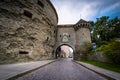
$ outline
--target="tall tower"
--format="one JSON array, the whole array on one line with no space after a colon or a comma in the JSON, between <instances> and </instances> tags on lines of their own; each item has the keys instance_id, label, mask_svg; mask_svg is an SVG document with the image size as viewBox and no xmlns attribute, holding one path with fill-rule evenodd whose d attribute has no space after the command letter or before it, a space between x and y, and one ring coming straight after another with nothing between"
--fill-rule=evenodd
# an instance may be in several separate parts
<instances>
[{"instance_id":1,"label":"tall tower","mask_svg":"<svg viewBox=\"0 0 120 80\"><path fill-rule=\"evenodd\" d=\"M76 43L75 47L76 49L76 53L79 52L80 54L81 48L82 47L83 48L84 43L87 43L85 42L90 43L91 43L91 37L90 33L91 25L90 23L82 19L80 19L74 26L74 28L76 32ZM77 55L75 56L79 57L79 55Z\"/></svg>"}]
</instances>

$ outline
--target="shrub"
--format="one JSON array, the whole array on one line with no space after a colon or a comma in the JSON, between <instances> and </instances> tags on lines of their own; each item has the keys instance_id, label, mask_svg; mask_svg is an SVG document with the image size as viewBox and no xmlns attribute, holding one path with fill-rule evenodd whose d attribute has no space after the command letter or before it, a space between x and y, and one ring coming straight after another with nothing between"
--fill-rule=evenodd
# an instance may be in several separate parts
<instances>
[{"instance_id":1,"label":"shrub","mask_svg":"<svg viewBox=\"0 0 120 80\"><path fill-rule=\"evenodd\" d=\"M119 64L120 64L119 61L120 63L120 50L115 50L117 51L111 50L107 50L103 52L105 53L104 54L108 59L114 63Z\"/></svg>"},{"instance_id":2,"label":"shrub","mask_svg":"<svg viewBox=\"0 0 120 80\"><path fill-rule=\"evenodd\" d=\"M93 48L92 47L92 43L91 43L87 41L85 41L83 47L84 45L85 50L83 51L86 53L90 53L90 52Z\"/></svg>"},{"instance_id":3,"label":"shrub","mask_svg":"<svg viewBox=\"0 0 120 80\"><path fill-rule=\"evenodd\" d=\"M106 45L103 45L99 47L98 46L97 51L102 51L106 49Z\"/></svg>"},{"instance_id":4,"label":"shrub","mask_svg":"<svg viewBox=\"0 0 120 80\"><path fill-rule=\"evenodd\" d=\"M102 45L107 45L109 43L106 41L98 41L100 42L96 42L98 47L100 47Z\"/></svg>"},{"instance_id":5,"label":"shrub","mask_svg":"<svg viewBox=\"0 0 120 80\"><path fill-rule=\"evenodd\" d=\"M103 54L111 61L114 63L119 64L120 64L119 61L120 63L120 42L113 41L115 42L109 42L107 46L106 44L104 47L105 48L101 50L103 50Z\"/></svg>"}]
</instances>

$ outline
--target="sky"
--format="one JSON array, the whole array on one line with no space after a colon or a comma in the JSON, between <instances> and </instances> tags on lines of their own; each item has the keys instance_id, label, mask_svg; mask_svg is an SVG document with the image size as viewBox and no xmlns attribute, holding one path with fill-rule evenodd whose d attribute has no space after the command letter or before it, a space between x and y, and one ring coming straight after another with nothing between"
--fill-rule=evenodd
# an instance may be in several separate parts
<instances>
[{"instance_id":1,"label":"sky","mask_svg":"<svg viewBox=\"0 0 120 80\"><path fill-rule=\"evenodd\" d=\"M120 18L120 0L51 0L51 1L57 12L58 16L58 24L73 24L77 23L80 19L83 19L87 21L93 21L95 22L97 17L98 18L99 18L103 16L110 16L108 17L113 18L117 16Z\"/></svg>"}]
</instances>

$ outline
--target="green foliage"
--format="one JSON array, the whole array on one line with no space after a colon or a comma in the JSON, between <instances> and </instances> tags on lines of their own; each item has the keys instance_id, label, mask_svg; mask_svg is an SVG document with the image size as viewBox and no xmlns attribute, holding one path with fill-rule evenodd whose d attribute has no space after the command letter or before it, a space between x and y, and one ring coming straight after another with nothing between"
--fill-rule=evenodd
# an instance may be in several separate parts
<instances>
[{"instance_id":1,"label":"green foliage","mask_svg":"<svg viewBox=\"0 0 120 80\"><path fill-rule=\"evenodd\" d=\"M110 20L109 21L110 28L112 29L110 33L110 38L120 37L120 19L117 17L114 18Z\"/></svg>"},{"instance_id":2,"label":"green foliage","mask_svg":"<svg viewBox=\"0 0 120 80\"><path fill-rule=\"evenodd\" d=\"M112 51L114 50L106 50L104 53L113 63L120 64L119 61L120 63L120 50Z\"/></svg>"},{"instance_id":3,"label":"green foliage","mask_svg":"<svg viewBox=\"0 0 120 80\"><path fill-rule=\"evenodd\" d=\"M101 41L100 40L99 45L105 45L109 43L106 41Z\"/></svg>"},{"instance_id":4,"label":"green foliage","mask_svg":"<svg viewBox=\"0 0 120 80\"><path fill-rule=\"evenodd\" d=\"M83 45L79 46L79 50L77 50L76 54L75 54L77 59L75 60L83 59L87 59L88 54L90 53L92 49L92 45L91 42L86 41L82 42L85 43Z\"/></svg>"},{"instance_id":5,"label":"green foliage","mask_svg":"<svg viewBox=\"0 0 120 80\"><path fill-rule=\"evenodd\" d=\"M113 43L109 43L107 47L106 45L106 50L104 50L104 53L107 58L113 62L117 64L120 64L119 61L120 63L120 42L111 42Z\"/></svg>"},{"instance_id":6,"label":"green foliage","mask_svg":"<svg viewBox=\"0 0 120 80\"><path fill-rule=\"evenodd\" d=\"M109 17L108 16L104 16L102 17L97 19L96 24L95 22L96 30L95 28L94 32L96 35L100 35L101 40L107 40L107 35L109 31L108 21Z\"/></svg>"},{"instance_id":7,"label":"green foliage","mask_svg":"<svg viewBox=\"0 0 120 80\"><path fill-rule=\"evenodd\" d=\"M119 61L120 63L120 42L114 41L110 42L108 44L100 46L101 47L97 48L97 51L103 51L103 54L112 62L118 64L120 64Z\"/></svg>"},{"instance_id":8,"label":"green foliage","mask_svg":"<svg viewBox=\"0 0 120 80\"><path fill-rule=\"evenodd\" d=\"M85 50L82 52L86 53L90 53L90 52L93 48L92 49L92 44L89 42L85 41L84 44Z\"/></svg>"},{"instance_id":9,"label":"green foliage","mask_svg":"<svg viewBox=\"0 0 120 80\"><path fill-rule=\"evenodd\" d=\"M97 51L101 51L105 50L106 46L107 45L102 45L102 46L97 48Z\"/></svg>"},{"instance_id":10,"label":"green foliage","mask_svg":"<svg viewBox=\"0 0 120 80\"><path fill-rule=\"evenodd\" d=\"M78 54L79 52L85 54L83 53L88 54L92 49L92 43L87 41L85 41L84 40L83 45L79 46Z\"/></svg>"},{"instance_id":11,"label":"green foliage","mask_svg":"<svg viewBox=\"0 0 120 80\"><path fill-rule=\"evenodd\" d=\"M116 38L120 37L120 19L118 17L112 18L114 19L109 19L109 17L107 16L103 16L99 18L97 18L97 20L94 24L92 29L93 33L92 36L92 40L95 42L104 41L108 41L113 38L114 38L118 37ZM98 39L97 35L101 35L100 36Z\"/></svg>"}]
</instances>

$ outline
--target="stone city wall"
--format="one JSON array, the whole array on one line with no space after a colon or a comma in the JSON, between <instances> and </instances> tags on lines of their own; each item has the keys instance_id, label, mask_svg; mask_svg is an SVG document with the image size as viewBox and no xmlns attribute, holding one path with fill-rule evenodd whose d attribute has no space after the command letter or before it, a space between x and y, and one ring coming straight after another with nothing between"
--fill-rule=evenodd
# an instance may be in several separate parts
<instances>
[{"instance_id":1,"label":"stone city wall","mask_svg":"<svg viewBox=\"0 0 120 80\"><path fill-rule=\"evenodd\" d=\"M54 8L49 0L0 0L0 63L3 63L4 61L11 62L18 61L33 60L39 60L44 59L51 58L52 53L55 42L55 39L56 27L58 19L57 14Z\"/></svg>"}]
</instances>

